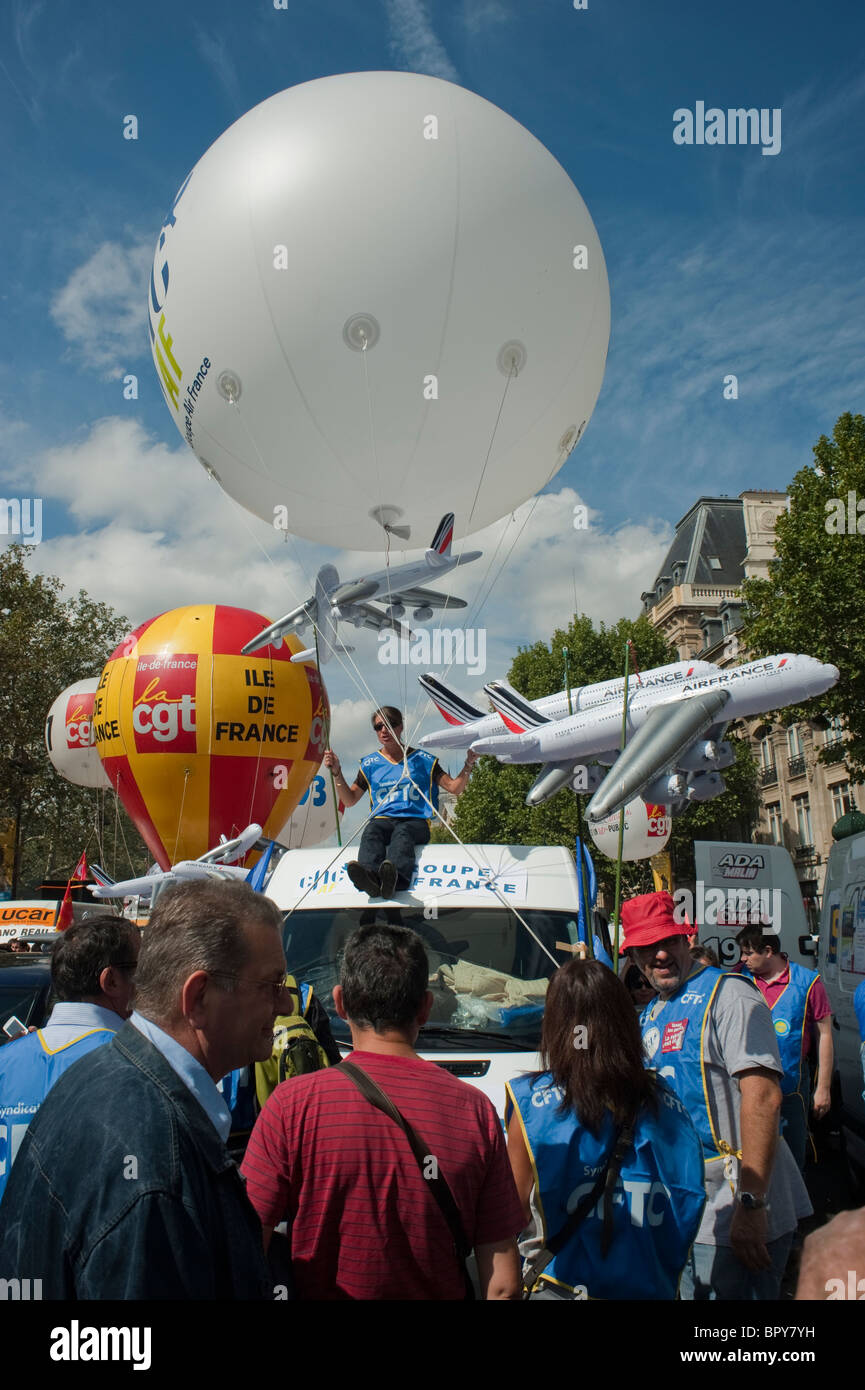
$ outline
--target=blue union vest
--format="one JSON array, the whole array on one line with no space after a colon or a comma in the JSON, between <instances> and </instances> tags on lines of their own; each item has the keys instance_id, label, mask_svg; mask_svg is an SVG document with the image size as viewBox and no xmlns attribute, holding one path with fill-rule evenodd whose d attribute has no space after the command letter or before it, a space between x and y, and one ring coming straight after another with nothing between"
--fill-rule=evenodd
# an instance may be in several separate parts
<instances>
[{"instance_id":1,"label":"blue union vest","mask_svg":"<svg viewBox=\"0 0 865 1390\"><path fill-rule=\"evenodd\" d=\"M689 1113L702 1142L705 1162L716 1162L732 1153L738 1153L738 1138L730 1134L720 1134L712 1108L706 1070L704 1041L711 1005L718 991L731 976L717 968L707 966L689 977L667 1001L656 1000L646 1006L640 1019L646 1063L666 1079Z\"/></svg>"},{"instance_id":2,"label":"blue union vest","mask_svg":"<svg viewBox=\"0 0 865 1390\"><path fill-rule=\"evenodd\" d=\"M680 1276L700 1223L705 1200L703 1161L700 1141L685 1110L670 1088L662 1081L658 1085L658 1114L642 1109L635 1126L633 1147L626 1155L615 1190L613 1205L613 1239L606 1258L601 1255L603 1201L586 1217L569 1242L544 1271L543 1278L570 1290L583 1285L590 1299L675 1299ZM581 1198L591 1191L611 1150L614 1133L612 1117L606 1116L597 1138L582 1126L575 1112L560 1113L561 1092L547 1072L539 1076L524 1076L507 1083L508 1108L516 1107L536 1179L535 1200L542 1216L545 1240L556 1236Z\"/></svg>"},{"instance_id":3,"label":"blue union vest","mask_svg":"<svg viewBox=\"0 0 865 1390\"><path fill-rule=\"evenodd\" d=\"M434 771L438 760L431 754L423 750L409 750L406 760L407 776L402 762L394 764L379 751L361 759L360 766L368 785L372 809L376 816L399 818L433 818L433 812L427 802L431 802L433 807L438 807L438 787L434 780Z\"/></svg>"},{"instance_id":4,"label":"blue union vest","mask_svg":"<svg viewBox=\"0 0 865 1390\"><path fill-rule=\"evenodd\" d=\"M819 978L819 974L793 962L789 962L789 982L771 1005L772 1018L784 1073L781 1083L783 1095L801 1093L803 1056L802 1051L805 1019L810 993ZM754 976L746 967L740 973L746 978L753 980Z\"/></svg>"},{"instance_id":5,"label":"blue union vest","mask_svg":"<svg viewBox=\"0 0 865 1390\"><path fill-rule=\"evenodd\" d=\"M54 1051L50 1050L41 1031L30 1034L4 1046L0 1055L0 1197L2 1197L11 1167L27 1128L46 1096L61 1074L86 1053L111 1040L114 1031L105 1027L86 1031Z\"/></svg>"}]
</instances>

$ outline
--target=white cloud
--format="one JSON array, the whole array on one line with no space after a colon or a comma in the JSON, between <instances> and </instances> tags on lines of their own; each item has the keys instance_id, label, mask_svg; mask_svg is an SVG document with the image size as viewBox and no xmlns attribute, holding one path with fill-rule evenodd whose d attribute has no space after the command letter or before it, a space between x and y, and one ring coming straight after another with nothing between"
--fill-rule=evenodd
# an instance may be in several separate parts
<instances>
[{"instance_id":1,"label":"white cloud","mask_svg":"<svg viewBox=\"0 0 865 1390\"><path fill-rule=\"evenodd\" d=\"M72 353L87 367L97 371L106 378L120 378L129 361L141 358L147 352L146 305L147 286L154 246L141 238L125 243L107 241L101 244L85 263L78 267L54 297L51 306L51 314L70 346Z\"/></svg>"},{"instance_id":2,"label":"white cloud","mask_svg":"<svg viewBox=\"0 0 865 1390\"><path fill-rule=\"evenodd\" d=\"M509 22L513 16L510 7L502 0L463 0L461 21L469 34L474 36L497 25Z\"/></svg>"},{"instance_id":3,"label":"white cloud","mask_svg":"<svg viewBox=\"0 0 865 1390\"><path fill-rule=\"evenodd\" d=\"M455 82L459 82L459 75L443 44L434 31L424 0L385 0L386 11L390 28L390 48L396 60L407 65L410 70Z\"/></svg>"},{"instance_id":4,"label":"white cloud","mask_svg":"<svg viewBox=\"0 0 865 1390\"><path fill-rule=\"evenodd\" d=\"M236 69L224 38L216 36L196 24L194 28L196 49L214 74L235 109L242 110L245 104L242 98Z\"/></svg>"}]
</instances>

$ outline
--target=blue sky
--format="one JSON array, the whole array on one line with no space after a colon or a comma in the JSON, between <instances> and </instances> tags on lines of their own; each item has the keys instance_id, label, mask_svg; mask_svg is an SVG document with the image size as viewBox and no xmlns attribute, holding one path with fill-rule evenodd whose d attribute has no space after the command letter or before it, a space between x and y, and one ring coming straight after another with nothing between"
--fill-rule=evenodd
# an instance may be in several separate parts
<instances>
[{"instance_id":1,"label":"blue sky","mask_svg":"<svg viewBox=\"0 0 865 1390\"><path fill-rule=\"evenodd\" d=\"M588 204L604 248L612 296L612 335L605 383L584 439L550 487L486 607L490 676L501 674L517 644L546 637L574 606L608 619L636 611L677 521L699 494L783 487L843 409L861 409L865 310L861 259L865 236L865 13L859 3L762 0L711 6L689 0L591 0L578 12L568 0L289 0L282 11L269 0L189 0L185 5L7 0L0 19L0 129L4 191L0 451L2 494L44 498L44 538L33 562L140 620L166 607L210 599L278 613L305 596L304 581L262 523L244 525L201 473L169 419L149 356L144 293L155 240L174 191L201 154L243 112L286 86L342 71L399 67L444 77L477 91L527 126L563 164ZM782 146L774 157L753 146L676 146L672 112L700 101L708 106L782 109ZM330 692L344 707L346 741L361 748L365 694L348 675L335 673ZM358 664L383 700L388 686L371 636L358 638ZM591 531L573 532L569 519L578 498L591 508ZM123 401L122 377L139 376L139 400ZM122 139L123 117L137 115L139 140ZM723 377L738 376L739 399L723 400ZM321 557L311 544L300 551L310 572ZM347 575L369 567L369 556L345 562Z\"/></svg>"}]
</instances>

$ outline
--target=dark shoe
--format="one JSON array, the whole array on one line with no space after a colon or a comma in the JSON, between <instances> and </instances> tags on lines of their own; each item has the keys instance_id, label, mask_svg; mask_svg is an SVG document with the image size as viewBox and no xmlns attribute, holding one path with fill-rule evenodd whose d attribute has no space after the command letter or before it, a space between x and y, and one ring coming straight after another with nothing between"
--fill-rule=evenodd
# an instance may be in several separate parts
<instances>
[{"instance_id":1,"label":"dark shoe","mask_svg":"<svg viewBox=\"0 0 865 1390\"><path fill-rule=\"evenodd\" d=\"M358 861L353 861L346 864L346 872L354 887L372 897L381 896L382 890L378 877L374 873L364 868Z\"/></svg>"},{"instance_id":2,"label":"dark shoe","mask_svg":"<svg viewBox=\"0 0 865 1390\"><path fill-rule=\"evenodd\" d=\"M382 863L379 871L381 896L386 899L392 898L396 889L398 873L396 868L392 862L386 859Z\"/></svg>"}]
</instances>

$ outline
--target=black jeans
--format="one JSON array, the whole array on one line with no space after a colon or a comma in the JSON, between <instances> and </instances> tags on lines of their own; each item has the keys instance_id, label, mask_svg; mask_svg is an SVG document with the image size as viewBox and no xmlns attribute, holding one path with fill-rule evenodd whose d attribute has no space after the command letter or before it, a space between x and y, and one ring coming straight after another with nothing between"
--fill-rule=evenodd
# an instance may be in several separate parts
<instances>
[{"instance_id":1,"label":"black jeans","mask_svg":"<svg viewBox=\"0 0 865 1390\"><path fill-rule=\"evenodd\" d=\"M403 817L398 818L376 817L369 822L363 831L358 852L358 861L364 869L378 874L382 862L386 859L393 863L397 871L397 889L403 891L408 888L415 870L415 848L426 845L430 838L430 821L425 818Z\"/></svg>"}]
</instances>

